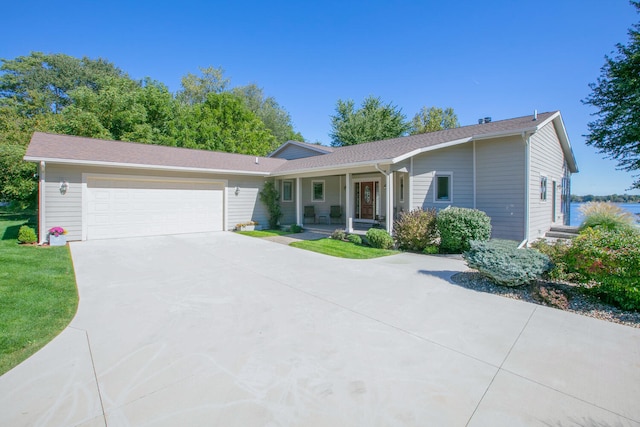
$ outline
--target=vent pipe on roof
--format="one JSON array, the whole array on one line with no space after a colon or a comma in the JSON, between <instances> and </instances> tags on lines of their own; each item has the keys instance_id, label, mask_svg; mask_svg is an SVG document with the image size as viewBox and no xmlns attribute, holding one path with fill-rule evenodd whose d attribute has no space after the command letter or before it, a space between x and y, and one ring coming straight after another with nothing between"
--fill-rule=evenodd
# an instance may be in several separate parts
<instances>
[{"instance_id":1,"label":"vent pipe on roof","mask_svg":"<svg viewBox=\"0 0 640 427\"><path fill-rule=\"evenodd\" d=\"M259 164L259 159L257 156L255 159L255 164Z\"/></svg>"},{"instance_id":2,"label":"vent pipe on roof","mask_svg":"<svg viewBox=\"0 0 640 427\"><path fill-rule=\"evenodd\" d=\"M538 113L537 110L534 110L533 121L537 121L538 117Z\"/></svg>"}]
</instances>

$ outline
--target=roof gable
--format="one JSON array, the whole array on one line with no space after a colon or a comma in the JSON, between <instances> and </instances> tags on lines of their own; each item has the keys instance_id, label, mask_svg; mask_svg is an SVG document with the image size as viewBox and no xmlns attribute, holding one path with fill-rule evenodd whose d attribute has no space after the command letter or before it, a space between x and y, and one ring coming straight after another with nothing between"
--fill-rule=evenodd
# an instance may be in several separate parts
<instances>
[{"instance_id":1,"label":"roof gable","mask_svg":"<svg viewBox=\"0 0 640 427\"><path fill-rule=\"evenodd\" d=\"M274 151L267 156L271 157L289 159L285 154L289 151L296 151L297 158L313 156L334 152L332 147L291 140L284 143ZM306 155L299 155L302 153L306 153Z\"/></svg>"}]
</instances>

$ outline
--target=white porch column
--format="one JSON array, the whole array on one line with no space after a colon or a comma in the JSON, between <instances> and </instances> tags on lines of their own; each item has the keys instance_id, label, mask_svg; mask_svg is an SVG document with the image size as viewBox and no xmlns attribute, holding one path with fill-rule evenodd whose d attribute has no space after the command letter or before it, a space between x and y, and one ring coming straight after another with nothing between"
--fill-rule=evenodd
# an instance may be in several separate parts
<instances>
[{"instance_id":1,"label":"white porch column","mask_svg":"<svg viewBox=\"0 0 640 427\"><path fill-rule=\"evenodd\" d=\"M38 220L39 240L40 244L44 244L46 241L47 233L46 235L45 213L46 173L46 165L44 161L41 161L39 165L39 177L38 198L39 222Z\"/></svg>"},{"instance_id":2,"label":"white porch column","mask_svg":"<svg viewBox=\"0 0 640 427\"><path fill-rule=\"evenodd\" d=\"M393 230L393 211L394 199L393 201L394 193L394 181L393 177L395 173L390 171L386 176L386 215L386 230L390 235Z\"/></svg>"},{"instance_id":3,"label":"white porch column","mask_svg":"<svg viewBox=\"0 0 640 427\"><path fill-rule=\"evenodd\" d=\"M301 214L302 207L301 209L302 197L301 178L297 177L296 180L296 224L300 226L302 226L302 212Z\"/></svg>"},{"instance_id":4,"label":"white porch column","mask_svg":"<svg viewBox=\"0 0 640 427\"><path fill-rule=\"evenodd\" d=\"M352 188L352 177L351 173L346 173L345 194L345 217L346 225L345 227L346 231L350 233L353 232L353 225L352 202L351 190Z\"/></svg>"}]
</instances>

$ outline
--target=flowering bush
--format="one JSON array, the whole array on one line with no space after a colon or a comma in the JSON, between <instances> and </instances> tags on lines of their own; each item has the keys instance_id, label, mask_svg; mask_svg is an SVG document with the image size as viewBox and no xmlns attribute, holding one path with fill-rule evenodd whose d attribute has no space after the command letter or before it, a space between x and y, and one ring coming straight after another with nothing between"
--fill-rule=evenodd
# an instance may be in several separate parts
<instances>
[{"instance_id":1,"label":"flowering bush","mask_svg":"<svg viewBox=\"0 0 640 427\"><path fill-rule=\"evenodd\" d=\"M66 230L64 228L57 226L55 227L51 227L53 228L49 229L49 234L52 235L56 236L56 237L63 234L66 234Z\"/></svg>"}]
</instances>

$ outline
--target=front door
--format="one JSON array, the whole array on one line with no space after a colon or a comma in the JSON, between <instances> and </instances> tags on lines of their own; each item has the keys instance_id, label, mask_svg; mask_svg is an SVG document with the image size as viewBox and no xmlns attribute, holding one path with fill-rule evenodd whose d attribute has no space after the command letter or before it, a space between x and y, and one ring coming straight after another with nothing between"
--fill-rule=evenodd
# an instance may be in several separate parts
<instances>
[{"instance_id":1,"label":"front door","mask_svg":"<svg viewBox=\"0 0 640 427\"><path fill-rule=\"evenodd\" d=\"M374 220L375 195L375 191L374 182L362 182L360 185L360 218Z\"/></svg>"}]
</instances>

